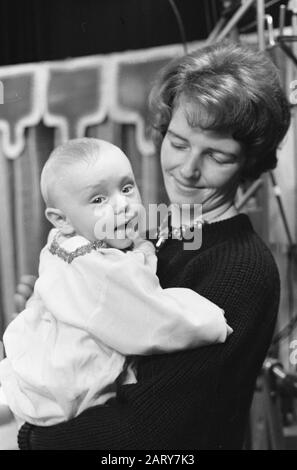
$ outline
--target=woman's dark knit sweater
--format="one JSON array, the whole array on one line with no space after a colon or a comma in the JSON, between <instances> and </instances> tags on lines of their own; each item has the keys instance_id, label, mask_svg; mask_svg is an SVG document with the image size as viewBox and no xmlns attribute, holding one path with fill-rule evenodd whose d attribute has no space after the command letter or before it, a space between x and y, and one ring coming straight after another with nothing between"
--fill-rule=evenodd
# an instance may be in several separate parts
<instances>
[{"instance_id":1,"label":"woman's dark knit sweater","mask_svg":"<svg viewBox=\"0 0 297 470\"><path fill-rule=\"evenodd\" d=\"M106 450L167 449L240 449L243 443L246 421L256 379L271 341L279 304L279 275L271 253L254 232L247 216L239 215L227 220L204 226L202 247L196 251L183 250L183 242L176 240L168 240L159 252L158 274L162 287L189 287L224 308L229 325L235 330L226 343L165 355L151 356L139 358L137 384L119 386L117 397L106 406L93 407L69 422L46 428L36 427L26 423L19 432L19 444L21 449L102 449Z\"/></svg>"}]
</instances>

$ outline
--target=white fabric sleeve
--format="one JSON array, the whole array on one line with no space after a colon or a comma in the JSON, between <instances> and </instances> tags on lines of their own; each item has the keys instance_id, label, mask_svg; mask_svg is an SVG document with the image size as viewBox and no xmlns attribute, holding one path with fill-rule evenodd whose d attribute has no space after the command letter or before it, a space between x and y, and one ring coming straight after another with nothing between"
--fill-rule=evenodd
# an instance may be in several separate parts
<instances>
[{"instance_id":1,"label":"white fabric sleeve","mask_svg":"<svg viewBox=\"0 0 297 470\"><path fill-rule=\"evenodd\" d=\"M2 389L1 385L0 383L0 405L8 406L8 403L5 395L3 391L3 387Z\"/></svg>"},{"instance_id":2,"label":"white fabric sleeve","mask_svg":"<svg viewBox=\"0 0 297 470\"><path fill-rule=\"evenodd\" d=\"M108 248L99 252L93 252L77 257L70 265L59 259L55 260L52 269L41 270L40 277L36 283L36 292L41 298L52 315L59 321L86 330L108 346L125 355L167 352L196 347L226 340L228 329L222 309L190 289L178 288L162 289L156 276L149 265L145 264L138 253L130 252L124 253L115 249Z\"/></svg>"},{"instance_id":3,"label":"white fabric sleeve","mask_svg":"<svg viewBox=\"0 0 297 470\"><path fill-rule=\"evenodd\" d=\"M231 330L226 323L223 310L205 298L190 289L178 288L162 289L157 276L153 274L149 267L140 262L135 262L134 252L128 252L108 269L104 294L101 298L101 305L94 312L89 322L88 327L91 333L99 337L107 345L125 355L141 355L164 352L170 352L187 348L192 348L218 342L224 342Z\"/></svg>"}]
</instances>

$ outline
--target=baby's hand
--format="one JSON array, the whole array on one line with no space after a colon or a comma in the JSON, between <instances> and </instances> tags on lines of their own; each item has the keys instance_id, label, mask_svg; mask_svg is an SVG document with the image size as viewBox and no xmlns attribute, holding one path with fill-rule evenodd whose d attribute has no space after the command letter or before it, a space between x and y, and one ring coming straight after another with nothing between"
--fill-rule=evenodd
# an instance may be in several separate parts
<instances>
[{"instance_id":1,"label":"baby's hand","mask_svg":"<svg viewBox=\"0 0 297 470\"><path fill-rule=\"evenodd\" d=\"M134 243L134 249L138 251L142 251L144 254L149 255L155 255L155 249L153 244L149 241L139 237L133 241Z\"/></svg>"},{"instance_id":2,"label":"baby's hand","mask_svg":"<svg viewBox=\"0 0 297 470\"><path fill-rule=\"evenodd\" d=\"M233 333L233 329L227 324L227 336L231 335Z\"/></svg>"},{"instance_id":3,"label":"baby's hand","mask_svg":"<svg viewBox=\"0 0 297 470\"><path fill-rule=\"evenodd\" d=\"M17 285L16 292L14 296L14 299L16 308L16 312L19 313L26 308L26 303L33 293L34 287L36 280L36 276L30 275L25 275L20 278L19 284Z\"/></svg>"},{"instance_id":4,"label":"baby's hand","mask_svg":"<svg viewBox=\"0 0 297 470\"><path fill-rule=\"evenodd\" d=\"M148 265L154 274L156 273L157 261L157 257L156 257L154 245L149 241L139 238L136 239L138 240L134 240L134 250L132 251L140 253L143 255L145 264Z\"/></svg>"}]
</instances>

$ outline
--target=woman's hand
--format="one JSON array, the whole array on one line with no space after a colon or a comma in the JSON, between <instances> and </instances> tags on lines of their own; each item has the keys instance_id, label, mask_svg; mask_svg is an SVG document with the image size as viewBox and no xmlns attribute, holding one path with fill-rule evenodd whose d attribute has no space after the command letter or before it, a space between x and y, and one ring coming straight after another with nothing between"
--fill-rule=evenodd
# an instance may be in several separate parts
<instances>
[{"instance_id":1,"label":"woman's hand","mask_svg":"<svg viewBox=\"0 0 297 470\"><path fill-rule=\"evenodd\" d=\"M25 309L27 300L30 298L33 293L34 287L37 277L32 275L25 275L21 276L19 284L17 285L16 292L14 296L14 299L16 311L16 315Z\"/></svg>"}]
</instances>

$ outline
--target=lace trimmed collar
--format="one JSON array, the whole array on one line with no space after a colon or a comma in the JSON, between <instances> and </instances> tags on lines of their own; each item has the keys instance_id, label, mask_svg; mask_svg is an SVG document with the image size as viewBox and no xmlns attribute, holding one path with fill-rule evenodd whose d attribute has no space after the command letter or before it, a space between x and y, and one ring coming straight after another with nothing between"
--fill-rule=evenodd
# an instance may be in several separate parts
<instances>
[{"instance_id":1,"label":"lace trimmed collar","mask_svg":"<svg viewBox=\"0 0 297 470\"><path fill-rule=\"evenodd\" d=\"M93 242L89 242L82 237L78 237L81 241L81 245L71 251L69 251L62 246L63 245L58 242L61 237L65 239L58 230L49 246L49 250L51 254L56 255L69 264L76 258L80 256L83 256L93 251L96 251L102 248L107 248L105 241L97 240ZM67 245L67 241L65 244Z\"/></svg>"}]
</instances>

